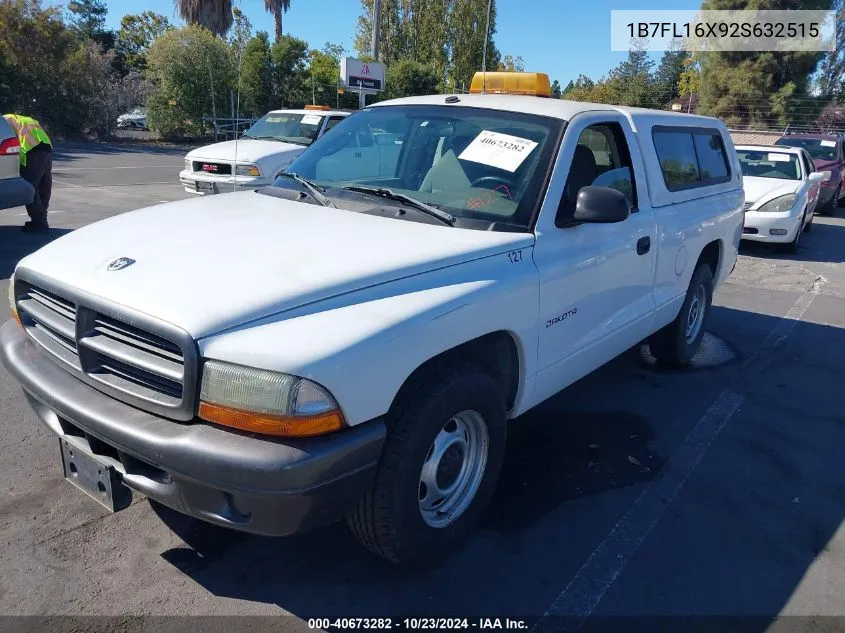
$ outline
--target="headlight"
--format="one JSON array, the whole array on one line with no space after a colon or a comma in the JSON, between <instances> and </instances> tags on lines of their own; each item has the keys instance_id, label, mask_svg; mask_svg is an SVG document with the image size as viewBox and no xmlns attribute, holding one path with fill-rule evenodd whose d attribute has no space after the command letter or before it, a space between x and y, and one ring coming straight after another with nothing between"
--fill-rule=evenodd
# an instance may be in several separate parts
<instances>
[{"instance_id":1,"label":"headlight","mask_svg":"<svg viewBox=\"0 0 845 633\"><path fill-rule=\"evenodd\" d=\"M255 177L260 176L260 171L257 166L253 165L239 164L241 165L236 165L236 169L235 174L241 176L250 176Z\"/></svg>"},{"instance_id":2,"label":"headlight","mask_svg":"<svg viewBox=\"0 0 845 633\"><path fill-rule=\"evenodd\" d=\"M754 211L760 212L775 212L782 213L790 211L797 199L797 194L788 194L776 198L764 204L759 208Z\"/></svg>"},{"instance_id":3,"label":"headlight","mask_svg":"<svg viewBox=\"0 0 845 633\"><path fill-rule=\"evenodd\" d=\"M18 324L18 325L22 327L22 324L17 310L16 303L16 297L14 289L15 281L15 277L13 273L9 280L8 285L8 298L10 307L10 311L12 316Z\"/></svg>"},{"instance_id":4,"label":"headlight","mask_svg":"<svg viewBox=\"0 0 845 633\"><path fill-rule=\"evenodd\" d=\"M286 374L210 360L204 363L200 397L199 417L210 422L247 431L276 436L297 437L320 435L340 429L346 424L335 400L323 387L309 380Z\"/></svg>"},{"instance_id":5,"label":"headlight","mask_svg":"<svg viewBox=\"0 0 845 633\"><path fill-rule=\"evenodd\" d=\"M185 161L185 170L191 172L193 171L193 167L192 162L190 159L186 158Z\"/></svg>"}]
</instances>

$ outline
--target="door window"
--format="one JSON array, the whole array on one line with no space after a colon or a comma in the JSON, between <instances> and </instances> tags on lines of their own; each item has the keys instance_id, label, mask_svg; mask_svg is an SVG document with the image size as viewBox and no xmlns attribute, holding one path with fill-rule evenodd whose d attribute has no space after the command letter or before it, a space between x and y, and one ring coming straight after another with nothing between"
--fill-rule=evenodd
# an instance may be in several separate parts
<instances>
[{"instance_id":1,"label":"door window","mask_svg":"<svg viewBox=\"0 0 845 633\"><path fill-rule=\"evenodd\" d=\"M588 126L581 134L575 149L557 220L558 225L565 224L573 216L578 193L584 186L600 186L616 189L625 195L632 207L636 209L636 191L630 154L623 130L618 123L610 122Z\"/></svg>"},{"instance_id":2,"label":"door window","mask_svg":"<svg viewBox=\"0 0 845 633\"><path fill-rule=\"evenodd\" d=\"M804 151L802 150L801 154L801 158L804 166L804 169L807 175L808 176L815 171L812 161L809 159L809 155Z\"/></svg>"},{"instance_id":3,"label":"door window","mask_svg":"<svg viewBox=\"0 0 845 633\"><path fill-rule=\"evenodd\" d=\"M325 131L324 133L329 131L341 121L342 121L344 117L333 116L335 117L330 117L326 125Z\"/></svg>"}]
</instances>

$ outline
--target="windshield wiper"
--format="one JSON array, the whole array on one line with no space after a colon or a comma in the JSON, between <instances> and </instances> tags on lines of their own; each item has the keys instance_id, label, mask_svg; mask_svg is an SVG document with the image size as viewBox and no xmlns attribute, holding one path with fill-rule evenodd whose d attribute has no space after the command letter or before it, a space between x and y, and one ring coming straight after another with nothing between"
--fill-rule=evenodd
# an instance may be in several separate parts
<instances>
[{"instance_id":1,"label":"windshield wiper","mask_svg":"<svg viewBox=\"0 0 845 633\"><path fill-rule=\"evenodd\" d=\"M361 186L345 186L342 189L355 192L373 195L400 202L435 218L450 226L454 226L458 218L442 210L427 204L414 198L394 191L388 188Z\"/></svg>"},{"instance_id":2,"label":"windshield wiper","mask_svg":"<svg viewBox=\"0 0 845 633\"><path fill-rule=\"evenodd\" d=\"M318 186L310 181L292 172L280 172L277 177L286 177L295 181L307 189L307 190L312 197L323 206L336 208L336 205L327 197L323 194Z\"/></svg>"}]
</instances>

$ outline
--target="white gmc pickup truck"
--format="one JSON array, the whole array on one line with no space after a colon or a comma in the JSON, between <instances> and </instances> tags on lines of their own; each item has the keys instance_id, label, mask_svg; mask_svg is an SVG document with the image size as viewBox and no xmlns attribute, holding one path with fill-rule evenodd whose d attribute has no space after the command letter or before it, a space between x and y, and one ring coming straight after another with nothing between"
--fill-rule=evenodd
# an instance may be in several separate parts
<instances>
[{"instance_id":1,"label":"white gmc pickup truck","mask_svg":"<svg viewBox=\"0 0 845 633\"><path fill-rule=\"evenodd\" d=\"M646 339L658 361L678 366L690 361L702 339L714 289L733 271L742 231L744 194L738 159L724 124L711 118L511 94L412 97L381 103L351 115L302 153L270 187L153 206L92 224L61 238L20 261L9 287L14 319L0 328L0 356L43 423L59 437L57 457L67 479L115 511L126 505L133 489L190 516L261 535L287 535L345 518L360 542L379 555L400 564L430 561L472 530L492 496L503 458L509 421ZM392 134L398 148L362 154L355 139L361 134ZM534 75L538 95L548 95L548 78Z\"/></svg>"}]
</instances>

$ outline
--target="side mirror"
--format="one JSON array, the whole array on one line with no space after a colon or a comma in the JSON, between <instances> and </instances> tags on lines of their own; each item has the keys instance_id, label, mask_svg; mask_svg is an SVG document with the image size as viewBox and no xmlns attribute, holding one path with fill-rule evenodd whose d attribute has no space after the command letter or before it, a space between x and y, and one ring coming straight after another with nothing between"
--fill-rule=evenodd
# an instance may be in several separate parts
<instances>
[{"instance_id":1,"label":"side mirror","mask_svg":"<svg viewBox=\"0 0 845 633\"><path fill-rule=\"evenodd\" d=\"M631 205L625 196L617 190L609 187L591 186L581 187L577 197L575 211L572 219L576 222L591 223L614 223L624 221L630 215Z\"/></svg>"},{"instance_id":2,"label":"side mirror","mask_svg":"<svg viewBox=\"0 0 845 633\"><path fill-rule=\"evenodd\" d=\"M810 174L808 180L811 182L826 182L830 180L831 175L831 171L821 171L819 172L814 172Z\"/></svg>"}]
</instances>

